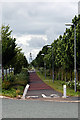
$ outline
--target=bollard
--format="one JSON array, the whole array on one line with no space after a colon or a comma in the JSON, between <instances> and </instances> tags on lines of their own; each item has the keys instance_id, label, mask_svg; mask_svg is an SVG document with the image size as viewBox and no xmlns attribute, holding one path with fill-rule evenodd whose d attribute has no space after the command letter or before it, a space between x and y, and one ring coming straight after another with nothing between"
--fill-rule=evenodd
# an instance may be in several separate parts
<instances>
[{"instance_id":1,"label":"bollard","mask_svg":"<svg viewBox=\"0 0 80 120\"><path fill-rule=\"evenodd\" d=\"M29 85L27 84L24 90L24 92L22 98L25 99L27 92L29 88Z\"/></svg>"},{"instance_id":2,"label":"bollard","mask_svg":"<svg viewBox=\"0 0 80 120\"><path fill-rule=\"evenodd\" d=\"M63 97L66 98L66 85L63 85Z\"/></svg>"}]
</instances>

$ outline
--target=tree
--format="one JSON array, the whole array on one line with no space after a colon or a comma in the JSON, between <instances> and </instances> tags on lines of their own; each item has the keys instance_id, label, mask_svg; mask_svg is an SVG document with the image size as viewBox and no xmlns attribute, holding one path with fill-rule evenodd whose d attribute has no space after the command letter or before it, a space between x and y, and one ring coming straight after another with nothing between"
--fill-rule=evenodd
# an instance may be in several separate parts
<instances>
[{"instance_id":1,"label":"tree","mask_svg":"<svg viewBox=\"0 0 80 120\"><path fill-rule=\"evenodd\" d=\"M20 72L23 66L24 67L28 67L28 63L26 58L22 52L21 51L23 50L16 46L18 45L15 43L16 39L11 37L11 35L12 29L10 32L10 26L8 25L6 26L2 25L1 32L2 47L2 66L6 68L7 70L7 67L13 67L15 72L15 74Z\"/></svg>"},{"instance_id":2,"label":"tree","mask_svg":"<svg viewBox=\"0 0 80 120\"><path fill-rule=\"evenodd\" d=\"M2 64L2 44L0 39L0 64Z\"/></svg>"},{"instance_id":3,"label":"tree","mask_svg":"<svg viewBox=\"0 0 80 120\"><path fill-rule=\"evenodd\" d=\"M72 73L74 70L74 28L75 30L74 26L71 26L70 29L67 29L67 27L63 35L60 35L59 38L58 38L55 40L54 41L51 45L53 49L54 61L54 70L58 72L57 75L60 71L61 73L65 71L65 73L67 73L71 74L69 73L73 74ZM77 71L80 72L80 15L77 17L76 15L72 20L72 24L73 22L76 26L76 56L77 60L76 58L77 62L76 60L77 66ZM46 49L46 50L45 54L46 53L44 57L44 59L42 59L41 54L43 53L44 55L44 50L42 49L43 50L39 52L35 60L34 59L34 63L38 64L40 68L43 65L40 63L43 63L41 62L45 60L47 64L48 67L46 67L51 69L52 67L52 50L51 48L47 49ZM72 80L72 76L73 75L69 75L68 78L70 80ZM46 46L42 47L45 48L45 47Z\"/></svg>"},{"instance_id":4,"label":"tree","mask_svg":"<svg viewBox=\"0 0 80 120\"><path fill-rule=\"evenodd\" d=\"M15 48L16 46L16 42L15 44L16 39L15 38L11 38L11 34L12 30L10 32L9 29L10 29L9 25L7 26L2 25L1 32L2 48L2 66L4 67L8 66L9 68L9 64L8 64L11 60L16 54Z\"/></svg>"}]
</instances>

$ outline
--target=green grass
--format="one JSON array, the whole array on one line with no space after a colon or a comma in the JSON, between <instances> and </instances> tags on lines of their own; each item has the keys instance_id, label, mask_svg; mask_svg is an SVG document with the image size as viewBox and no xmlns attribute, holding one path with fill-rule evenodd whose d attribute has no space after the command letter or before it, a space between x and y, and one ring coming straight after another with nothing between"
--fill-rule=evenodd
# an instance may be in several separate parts
<instances>
[{"instance_id":1,"label":"green grass","mask_svg":"<svg viewBox=\"0 0 80 120\"><path fill-rule=\"evenodd\" d=\"M54 84L51 78L50 80L49 76L48 78L47 76L45 80L45 76L39 72L37 72L37 74L41 79L42 80L48 85L54 89L55 90L59 92L63 93L63 84L65 84L65 82L63 81L58 80L54 80ZM80 92L76 92L72 89L67 87L67 96L80 96Z\"/></svg>"}]
</instances>

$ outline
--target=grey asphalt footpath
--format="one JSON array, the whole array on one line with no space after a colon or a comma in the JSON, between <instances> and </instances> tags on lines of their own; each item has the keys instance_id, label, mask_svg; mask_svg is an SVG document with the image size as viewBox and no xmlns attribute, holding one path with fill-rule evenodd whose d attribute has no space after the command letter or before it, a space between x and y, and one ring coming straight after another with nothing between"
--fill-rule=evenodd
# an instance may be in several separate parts
<instances>
[{"instance_id":1,"label":"grey asphalt footpath","mask_svg":"<svg viewBox=\"0 0 80 120\"><path fill-rule=\"evenodd\" d=\"M78 118L78 112L79 108L78 110L79 103L68 103L52 102L46 101L30 100L14 100L6 99L2 99L2 114L3 118Z\"/></svg>"},{"instance_id":2,"label":"grey asphalt footpath","mask_svg":"<svg viewBox=\"0 0 80 120\"><path fill-rule=\"evenodd\" d=\"M62 93L60 93L52 89L50 90L47 89L43 90L32 90L28 91L28 92L26 96L26 97L29 96L38 96L40 99L42 96L42 94L46 94L44 95L49 96L52 94L55 94L61 97L62 97Z\"/></svg>"},{"instance_id":3,"label":"grey asphalt footpath","mask_svg":"<svg viewBox=\"0 0 80 120\"><path fill-rule=\"evenodd\" d=\"M29 95L30 97L33 96L38 96L39 99L42 98L42 94L46 94L44 95L49 96L52 94L55 94L59 96L60 97L56 97L57 101L61 101L61 100L65 102L67 101L72 102L76 102L76 101L80 102L80 97L69 96L66 98L62 98L63 94L62 96L62 93L60 93L54 90L31 90L30 92L29 90L26 96L26 100ZM54 97L49 98L52 99L54 101L55 101Z\"/></svg>"}]
</instances>

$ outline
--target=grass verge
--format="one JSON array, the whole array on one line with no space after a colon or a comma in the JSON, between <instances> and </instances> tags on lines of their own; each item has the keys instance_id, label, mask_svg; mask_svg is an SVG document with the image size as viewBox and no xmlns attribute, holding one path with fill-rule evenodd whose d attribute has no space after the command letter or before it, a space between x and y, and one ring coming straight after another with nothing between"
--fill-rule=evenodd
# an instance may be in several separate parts
<instances>
[{"instance_id":1,"label":"grass verge","mask_svg":"<svg viewBox=\"0 0 80 120\"><path fill-rule=\"evenodd\" d=\"M63 93L63 85L66 83L64 81L56 80L54 80L54 84L51 78L50 80L49 76L48 78L47 76L45 80L45 76L39 72L37 72L37 74L41 79L42 81L43 79L43 83L44 82L52 88L57 91ZM80 92L78 91L76 92L72 89L68 87L67 88L67 96L80 96Z\"/></svg>"}]
</instances>

